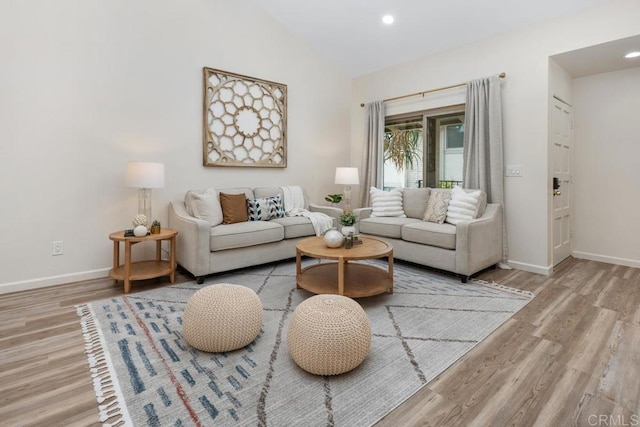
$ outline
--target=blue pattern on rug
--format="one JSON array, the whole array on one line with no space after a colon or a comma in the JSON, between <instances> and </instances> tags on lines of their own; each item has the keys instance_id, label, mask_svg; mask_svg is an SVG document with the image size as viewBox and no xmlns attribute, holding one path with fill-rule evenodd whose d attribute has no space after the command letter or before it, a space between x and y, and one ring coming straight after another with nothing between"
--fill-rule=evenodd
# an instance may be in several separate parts
<instances>
[{"instance_id":1,"label":"blue pattern on rug","mask_svg":"<svg viewBox=\"0 0 640 427\"><path fill-rule=\"evenodd\" d=\"M318 377L302 371L290 358L286 344L286 334L289 318L296 306L311 294L295 287L295 263L288 261L211 277L204 286L190 283L122 296L77 307L81 316L102 422L114 425L188 426L197 425L243 426L247 425L370 426L422 387L481 341L530 301L532 295L491 284L461 283L455 278L401 263L396 263L394 293L358 300L368 315L372 328L372 348L363 364L349 373L333 377ZM214 283L235 283L250 287L258 293L263 304L264 324L258 338L245 348L225 353L205 353L190 347L182 335L182 314L189 297L197 290Z\"/></svg>"}]
</instances>

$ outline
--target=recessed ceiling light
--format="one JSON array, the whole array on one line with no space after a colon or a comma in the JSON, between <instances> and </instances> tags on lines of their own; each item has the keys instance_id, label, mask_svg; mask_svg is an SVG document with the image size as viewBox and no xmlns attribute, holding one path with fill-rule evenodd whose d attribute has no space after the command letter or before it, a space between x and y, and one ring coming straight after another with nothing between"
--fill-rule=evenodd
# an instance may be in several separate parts
<instances>
[{"instance_id":1,"label":"recessed ceiling light","mask_svg":"<svg viewBox=\"0 0 640 427\"><path fill-rule=\"evenodd\" d=\"M389 25L393 23L394 21L394 17L391 15L384 15L382 19L383 23Z\"/></svg>"},{"instance_id":2,"label":"recessed ceiling light","mask_svg":"<svg viewBox=\"0 0 640 427\"><path fill-rule=\"evenodd\" d=\"M629 59L633 58L640 57L640 51L633 51L635 52L631 52L625 55L625 58Z\"/></svg>"}]
</instances>

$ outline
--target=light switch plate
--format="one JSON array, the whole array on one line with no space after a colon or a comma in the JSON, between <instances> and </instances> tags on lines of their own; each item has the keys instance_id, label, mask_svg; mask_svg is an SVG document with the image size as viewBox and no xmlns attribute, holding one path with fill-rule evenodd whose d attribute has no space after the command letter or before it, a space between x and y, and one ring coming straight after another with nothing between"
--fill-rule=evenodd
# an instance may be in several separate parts
<instances>
[{"instance_id":1,"label":"light switch plate","mask_svg":"<svg viewBox=\"0 0 640 427\"><path fill-rule=\"evenodd\" d=\"M522 165L507 165L505 169L505 176L508 177L521 177L522 175Z\"/></svg>"}]
</instances>

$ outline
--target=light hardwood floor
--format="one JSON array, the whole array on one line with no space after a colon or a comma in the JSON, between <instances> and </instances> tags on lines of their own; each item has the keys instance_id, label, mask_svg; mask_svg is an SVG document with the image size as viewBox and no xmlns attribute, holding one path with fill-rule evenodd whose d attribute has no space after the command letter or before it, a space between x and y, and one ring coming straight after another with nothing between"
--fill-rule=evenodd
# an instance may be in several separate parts
<instances>
[{"instance_id":1,"label":"light hardwood floor","mask_svg":"<svg viewBox=\"0 0 640 427\"><path fill-rule=\"evenodd\" d=\"M550 277L513 270L489 270L480 274L479 278L530 291L536 295L533 301L473 350L381 421L378 426L497 426L520 425L563 426L640 426L640 269L568 258ZM0 296L0 426L98 426L97 406L83 348L83 340L74 305L122 294L122 285L107 278ZM169 285L167 280L158 279L134 283L133 292ZM179 270L176 276L176 283L192 280L191 276Z\"/></svg>"}]
</instances>

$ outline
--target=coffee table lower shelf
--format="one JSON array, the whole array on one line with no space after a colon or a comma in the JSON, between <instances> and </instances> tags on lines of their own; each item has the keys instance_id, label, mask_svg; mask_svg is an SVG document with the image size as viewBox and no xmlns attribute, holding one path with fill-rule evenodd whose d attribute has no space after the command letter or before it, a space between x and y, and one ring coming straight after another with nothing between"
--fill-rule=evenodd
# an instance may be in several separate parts
<instances>
[{"instance_id":1,"label":"coffee table lower shelf","mask_svg":"<svg viewBox=\"0 0 640 427\"><path fill-rule=\"evenodd\" d=\"M389 273L382 269L374 266L352 262L347 262L344 267L344 291L343 295L352 298L359 298L378 295L386 292L393 293L393 279L389 277ZM338 283L338 273L339 263L335 262L329 262L310 266L302 269L302 272L296 275L297 285L301 288L316 294L339 294Z\"/></svg>"}]
</instances>

